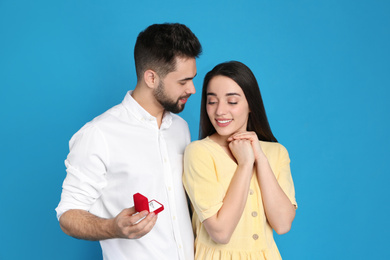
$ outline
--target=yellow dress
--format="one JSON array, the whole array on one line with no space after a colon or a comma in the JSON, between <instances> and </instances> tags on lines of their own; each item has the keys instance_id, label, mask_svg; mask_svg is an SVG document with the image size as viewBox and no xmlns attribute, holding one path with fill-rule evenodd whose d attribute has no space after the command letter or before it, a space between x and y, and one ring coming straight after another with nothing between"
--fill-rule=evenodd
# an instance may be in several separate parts
<instances>
[{"instance_id":1,"label":"yellow dress","mask_svg":"<svg viewBox=\"0 0 390 260\"><path fill-rule=\"evenodd\" d=\"M196 235L195 244L195 260L221 259L225 260L230 259L238 260L243 259L260 259L273 260L282 259L273 238L273 231L267 221L264 210L260 190L255 173L251 180L249 193L245 208L240 220L228 244L217 244L211 239L202 223L206 219L216 214L222 206L223 200L236 169L237 165L216 142L207 137L205 139L193 142L186 148L184 156L184 169L183 182L193 207L193 227ZM260 141L260 144L281 187L292 203L296 206L294 186L290 170L290 161L287 150L280 143L266 142Z\"/></svg>"}]
</instances>

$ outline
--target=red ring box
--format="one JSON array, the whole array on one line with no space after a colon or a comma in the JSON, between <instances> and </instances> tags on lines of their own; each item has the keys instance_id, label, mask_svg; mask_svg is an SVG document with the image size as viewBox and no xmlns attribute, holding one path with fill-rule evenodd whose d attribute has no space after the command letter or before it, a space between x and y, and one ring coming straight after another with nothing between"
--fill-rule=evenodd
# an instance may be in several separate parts
<instances>
[{"instance_id":1,"label":"red ring box","mask_svg":"<svg viewBox=\"0 0 390 260\"><path fill-rule=\"evenodd\" d=\"M133 195L134 203L136 212L142 212L140 211L146 210L149 212L153 212L156 214L157 214L163 210L164 210L164 206L162 204L155 200L148 201L147 197L146 197L139 193L137 193Z\"/></svg>"}]
</instances>

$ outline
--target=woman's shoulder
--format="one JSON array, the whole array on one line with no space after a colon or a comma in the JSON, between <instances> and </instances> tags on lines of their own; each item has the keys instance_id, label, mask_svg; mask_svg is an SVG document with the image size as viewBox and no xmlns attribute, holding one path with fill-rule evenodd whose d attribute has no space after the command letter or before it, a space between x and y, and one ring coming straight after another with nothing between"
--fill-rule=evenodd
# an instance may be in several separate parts
<instances>
[{"instance_id":1,"label":"woman's shoulder","mask_svg":"<svg viewBox=\"0 0 390 260\"><path fill-rule=\"evenodd\" d=\"M188 148L192 148L196 147L194 148L203 147L207 147L213 144L212 143L211 138L207 137L206 138L198 140L193 141L186 147Z\"/></svg>"},{"instance_id":2,"label":"woman's shoulder","mask_svg":"<svg viewBox=\"0 0 390 260\"><path fill-rule=\"evenodd\" d=\"M259 141L261 146L263 150L266 155L281 155L286 154L288 155L287 149L281 144L277 142L261 141Z\"/></svg>"},{"instance_id":3,"label":"woman's shoulder","mask_svg":"<svg viewBox=\"0 0 390 260\"><path fill-rule=\"evenodd\" d=\"M200 140L193 141L186 147L185 152L185 154L197 154L203 156L214 154L218 152L220 148L217 144L208 137L205 138Z\"/></svg>"},{"instance_id":4,"label":"woman's shoulder","mask_svg":"<svg viewBox=\"0 0 390 260\"><path fill-rule=\"evenodd\" d=\"M283 145L278 142L264 141L259 141L261 145L261 146L268 147L271 149L286 149Z\"/></svg>"},{"instance_id":5,"label":"woman's shoulder","mask_svg":"<svg viewBox=\"0 0 390 260\"><path fill-rule=\"evenodd\" d=\"M208 138L206 138L204 139L193 141L189 144L187 146L185 150L187 151L185 152L192 151L205 150L208 145Z\"/></svg>"}]
</instances>

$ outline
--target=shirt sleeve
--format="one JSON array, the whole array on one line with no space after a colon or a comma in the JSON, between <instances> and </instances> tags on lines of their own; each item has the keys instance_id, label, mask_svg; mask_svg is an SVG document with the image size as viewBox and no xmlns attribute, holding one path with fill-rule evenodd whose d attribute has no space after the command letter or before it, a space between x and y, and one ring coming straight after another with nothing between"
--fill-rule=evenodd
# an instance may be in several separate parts
<instances>
[{"instance_id":1,"label":"shirt sleeve","mask_svg":"<svg viewBox=\"0 0 390 260\"><path fill-rule=\"evenodd\" d=\"M104 137L98 128L92 125L88 124L73 136L69 143L70 151L65 162L67 175L63 183L62 189L61 200L56 210L58 220L63 213L70 209L80 209L88 211L94 202L100 197L102 189L106 186L106 170L108 162L107 148Z\"/></svg>"},{"instance_id":2,"label":"shirt sleeve","mask_svg":"<svg viewBox=\"0 0 390 260\"><path fill-rule=\"evenodd\" d=\"M215 162L211 154L207 149L196 142L194 142L187 146L184 155L184 168L183 183L188 195L197 214L201 222L217 213L222 206L223 200L225 194L222 185L218 182L218 178L215 166Z\"/></svg>"},{"instance_id":3,"label":"shirt sleeve","mask_svg":"<svg viewBox=\"0 0 390 260\"><path fill-rule=\"evenodd\" d=\"M279 160L278 171L276 175L277 179L278 182L284 192L290 200L293 205L294 205L296 209L298 207L295 196L295 190L293 181L290 168L290 160L289 155L287 150L284 146L280 145Z\"/></svg>"}]
</instances>

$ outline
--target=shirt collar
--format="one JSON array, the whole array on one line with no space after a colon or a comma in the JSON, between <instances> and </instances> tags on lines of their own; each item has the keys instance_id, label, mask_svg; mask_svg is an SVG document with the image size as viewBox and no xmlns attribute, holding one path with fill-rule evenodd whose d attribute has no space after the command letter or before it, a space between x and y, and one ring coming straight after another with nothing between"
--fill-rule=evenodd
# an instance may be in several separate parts
<instances>
[{"instance_id":1,"label":"shirt collar","mask_svg":"<svg viewBox=\"0 0 390 260\"><path fill-rule=\"evenodd\" d=\"M131 95L133 91L131 90L129 91L128 91L122 103L127 110L136 117L139 121L143 122L157 126L157 119L144 109ZM162 123L160 129L170 128L169 127L172 123L172 116L171 112L165 111L163 116Z\"/></svg>"}]
</instances>

